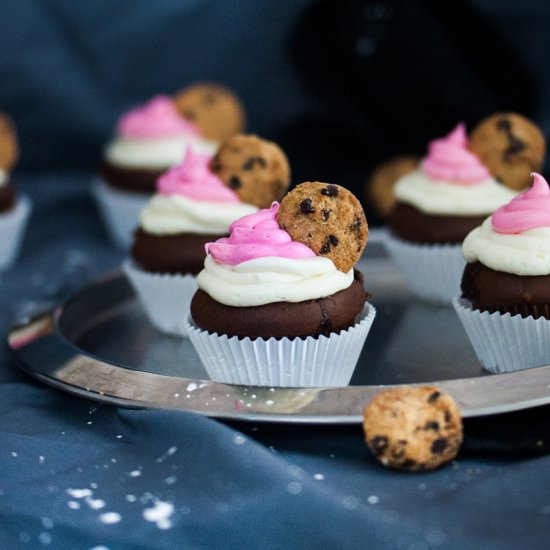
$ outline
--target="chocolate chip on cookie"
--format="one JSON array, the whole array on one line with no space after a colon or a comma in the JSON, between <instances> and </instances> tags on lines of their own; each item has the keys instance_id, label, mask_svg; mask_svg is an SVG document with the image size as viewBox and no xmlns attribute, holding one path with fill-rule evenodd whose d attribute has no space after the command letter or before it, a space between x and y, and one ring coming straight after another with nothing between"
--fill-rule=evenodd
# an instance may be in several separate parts
<instances>
[{"instance_id":1,"label":"chocolate chip on cookie","mask_svg":"<svg viewBox=\"0 0 550 550\"><path fill-rule=\"evenodd\" d=\"M280 205L278 216L278 224L291 235L293 240L304 243L318 255L330 258L340 271L348 272L358 261L366 244L368 233L367 221L361 205L357 198L347 189L338 185L316 182L307 182L299 185L284 197Z\"/></svg>"},{"instance_id":2,"label":"chocolate chip on cookie","mask_svg":"<svg viewBox=\"0 0 550 550\"><path fill-rule=\"evenodd\" d=\"M396 202L394 191L395 186L398 180L405 175L417 169L420 159L413 155L403 155L391 159L378 166L371 174L365 185L364 196L368 203L372 203L374 207L381 217L386 218L389 214Z\"/></svg>"},{"instance_id":3,"label":"chocolate chip on cookie","mask_svg":"<svg viewBox=\"0 0 550 550\"><path fill-rule=\"evenodd\" d=\"M256 206L260 208L268 208L273 202L281 199L290 182L290 170L288 161L285 154L278 145L253 135L237 134L224 141L211 161L210 168L226 185L235 191L242 201Z\"/></svg>"},{"instance_id":4,"label":"chocolate chip on cookie","mask_svg":"<svg viewBox=\"0 0 550 550\"><path fill-rule=\"evenodd\" d=\"M454 458L457 454L463 439L462 421L458 406L450 395L442 392L437 387L426 386L422 387L402 387L385 390L377 394L365 408L363 425L366 443L376 457L383 465L400 470L418 471L434 469Z\"/></svg>"},{"instance_id":5,"label":"chocolate chip on cookie","mask_svg":"<svg viewBox=\"0 0 550 550\"><path fill-rule=\"evenodd\" d=\"M486 166L495 178L510 188L518 191L528 188L531 182L530 173L540 171L543 165L546 148L545 138L539 128L525 117L515 113L497 113L485 119L476 126L472 132L469 141L469 149L475 153Z\"/></svg>"},{"instance_id":6,"label":"chocolate chip on cookie","mask_svg":"<svg viewBox=\"0 0 550 550\"><path fill-rule=\"evenodd\" d=\"M245 111L237 96L229 90L217 84L210 84L206 83L193 85L178 92L174 97L174 102L179 113L199 128L206 139L221 142L236 133L244 131L245 125Z\"/></svg>"},{"instance_id":7,"label":"chocolate chip on cookie","mask_svg":"<svg viewBox=\"0 0 550 550\"><path fill-rule=\"evenodd\" d=\"M0 169L7 171L11 170L15 164L18 158L18 143L15 128L9 116L0 112Z\"/></svg>"}]
</instances>

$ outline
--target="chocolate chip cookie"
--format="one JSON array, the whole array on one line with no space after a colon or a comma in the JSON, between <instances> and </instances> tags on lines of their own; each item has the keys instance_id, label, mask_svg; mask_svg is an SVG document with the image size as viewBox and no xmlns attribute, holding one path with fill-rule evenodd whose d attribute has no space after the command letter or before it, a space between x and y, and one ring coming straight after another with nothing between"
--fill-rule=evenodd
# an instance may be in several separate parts
<instances>
[{"instance_id":1,"label":"chocolate chip cookie","mask_svg":"<svg viewBox=\"0 0 550 550\"><path fill-rule=\"evenodd\" d=\"M518 191L528 188L531 183L530 173L535 172L540 172L543 165L546 149L545 139L539 128L525 117L515 113L497 113L480 122L472 131L469 141L469 149L476 154L487 167L495 178L510 188Z\"/></svg>"},{"instance_id":2,"label":"chocolate chip cookie","mask_svg":"<svg viewBox=\"0 0 550 550\"><path fill-rule=\"evenodd\" d=\"M371 174L365 185L364 196L367 201L373 205L380 216L386 218L394 206L396 201L394 191L395 185L400 178L418 168L420 158L413 155L403 155L389 160L377 167Z\"/></svg>"},{"instance_id":3,"label":"chocolate chip cookie","mask_svg":"<svg viewBox=\"0 0 550 550\"><path fill-rule=\"evenodd\" d=\"M15 164L18 158L18 146L15 128L11 120L7 115L0 113L0 169L7 171L11 170Z\"/></svg>"},{"instance_id":4,"label":"chocolate chip cookie","mask_svg":"<svg viewBox=\"0 0 550 550\"><path fill-rule=\"evenodd\" d=\"M434 469L454 458L457 454L463 439L462 421L459 409L450 395L442 392L435 387L401 387L382 391L374 397L364 410L364 420L363 425L366 443L376 457L383 465L400 470L418 471Z\"/></svg>"},{"instance_id":5,"label":"chocolate chip cookie","mask_svg":"<svg viewBox=\"0 0 550 550\"><path fill-rule=\"evenodd\" d=\"M230 188L235 191L242 201L264 209L270 207L273 201L277 201L281 199L290 182L290 168L286 155L278 145L254 135L235 134L223 143L210 163L210 169Z\"/></svg>"},{"instance_id":6,"label":"chocolate chip cookie","mask_svg":"<svg viewBox=\"0 0 550 550\"><path fill-rule=\"evenodd\" d=\"M182 90L174 95L174 102L179 113L185 118L197 126L206 139L221 142L236 133L243 131L246 125L244 108L235 94L226 88L214 83L206 83L204 84L196 84Z\"/></svg>"},{"instance_id":7,"label":"chocolate chip cookie","mask_svg":"<svg viewBox=\"0 0 550 550\"><path fill-rule=\"evenodd\" d=\"M317 182L306 182L299 185L284 197L280 205L278 216L278 224L291 235L293 240L301 242L309 247L318 255L330 258L340 271L348 272L358 261L366 244L368 233L367 221L360 202L349 190L339 185Z\"/></svg>"}]
</instances>

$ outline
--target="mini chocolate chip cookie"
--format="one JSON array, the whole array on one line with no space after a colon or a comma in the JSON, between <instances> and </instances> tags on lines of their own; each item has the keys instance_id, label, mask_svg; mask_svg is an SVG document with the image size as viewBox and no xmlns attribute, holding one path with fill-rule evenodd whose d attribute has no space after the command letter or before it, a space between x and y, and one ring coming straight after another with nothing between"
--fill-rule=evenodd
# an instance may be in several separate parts
<instances>
[{"instance_id":1,"label":"mini chocolate chip cookie","mask_svg":"<svg viewBox=\"0 0 550 550\"><path fill-rule=\"evenodd\" d=\"M210 163L210 169L230 188L235 191L242 201L256 206L260 208L267 208L271 206L272 202L280 200L284 194L290 182L290 168L286 155L278 145L254 135L237 134L224 141Z\"/></svg>"},{"instance_id":2,"label":"mini chocolate chip cookie","mask_svg":"<svg viewBox=\"0 0 550 550\"><path fill-rule=\"evenodd\" d=\"M381 217L386 219L395 204L396 200L394 192L395 185L400 178L409 173L417 169L420 159L413 155L403 155L391 159L378 166L371 174L365 185L364 194L365 199L374 206Z\"/></svg>"},{"instance_id":3,"label":"mini chocolate chip cookie","mask_svg":"<svg viewBox=\"0 0 550 550\"><path fill-rule=\"evenodd\" d=\"M284 197L280 205L278 216L279 225L290 234L293 240L301 242L309 247L318 255L330 258L340 271L348 272L358 261L367 242L368 230L367 221L360 202L349 190L339 185L317 182L306 182L299 185Z\"/></svg>"},{"instance_id":4,"label":"mini chocolate chip cookie","mask_svg":"<svg viewBox=\"0 0 550 550\"><path fill-rule=\"evenodd\" d=\"M485 119L476 126L472 132L469 141L469 149L475 153L488 168L494 177L508 187L518 191L530 187L532 172L540 172L543 165L546 149L545 139L539 128L525 117L515 113L497 113Z\"/></svg>"},{"instance_id":5,"label":"mini chocolate chip cookie","mask_svg":"<svg viewBox=\"0 0 550 550\"><path fill-rule=\"evenodd\" d=\"M386 390L377 394L365 408L363 425L366 443L375 456L383 465L400 470L418 471L434 469L454 458L457 454L463 439L462 421L458 406L450 395L442 392L435 387L402 387Z\"/></svg>"},{"instance_id":6,"label":"mini chocolate chip cookie","mask_svg":"<svg viewBox=\"0 0 550 550\"><path fill-rule=\"evenodd\" d=\"M0 113L0 169L7 171L11 170L17 161L18 157L18 143L15 128L10 118L5 113Z\"/></svg>"},{"instance_id":7,"label":"mini chocolate chip cookie","mask_svg":"<svg viewBox=\"0 0 550 550\"><path fill-rule=\"evenodd\" d=\"M221 142L236 133L244 131L246 123L245 118L245 110L236 95L231 91L217 84L211 83L191 85L177 93L173 98L177 109L180 114L199 128L206 139Z\"/></svg>"}]
</instances>

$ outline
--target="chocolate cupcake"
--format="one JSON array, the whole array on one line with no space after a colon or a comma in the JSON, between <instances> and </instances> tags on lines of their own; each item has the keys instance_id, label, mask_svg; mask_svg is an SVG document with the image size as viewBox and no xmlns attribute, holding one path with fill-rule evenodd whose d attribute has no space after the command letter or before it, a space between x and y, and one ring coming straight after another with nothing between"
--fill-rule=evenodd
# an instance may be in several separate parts
<instances>
[{"instance_id":1,"label":"chocolate cupcake","mask_svg":"<svg viewBox=\"0 0 550 550\"><path fill-rule=\"evenodd\" d=\"M199 288L193 298L187 325L190 339L211 378L221 382L270 386L335 386L348 384L376 312L366 299L362 275L353 268L361 255L367 240L367 224L360 204L348 190L340 186L315 182L300 184L279 203L236 221L231 226L230 236L209 244L204 270L198 276Z\"/></svg>"},{"instance_id":2,"label":"chocolate cupcake","mask_svg":"<svg viewBox=\"0 0 550 550\"><path fill-rule=\"evenodd\" d=\"M107 146L104 155L101 181L95 184L93 190L110 233L115 243L124 248L130 245L132 232L137 221L139 213L149 198L155 191L155 184L160 175L170 168L179 164L190 146L196 153L213 154L221 143L212 132L206 133L195 121L185 118L178 109L175 98L160 95L153 98L149 102L126 113L119 119L115 136ZM221 127L226 126L222 118ZM233 124L229 130L233 132Z\"/></svg>"},{"instance_id":3,"label":"chocolate cupcake","mask_svg":"<svg viewBox=\"0 0 550 550\"><path fill-rule=\"evenodd\" d=\"M140 226L135 232L130 261L124 264L124 268L141 299L153 324L163 332L185 335L183 324L184 317L172 304L189 303L196 288L196 276L203 267L206 254L205 244L228 234L230 225L234 220L258 210L256 205L243 201L236 191L212 172L212 156L194 153L190 148L183 163L171 169L160 177L157 183L157 192L150 200L140 214ZM280 160L287 166L283 189L272 195L271 200L279 199L289 183L290 174L286 157L278 146L254 136L250 137L263 147L271 150L276 147ZM258 177L255 181L259 196L265 196L264 184L270 180L269 170L266 168L264 178ZM234 155L241 154L235 150ZM241 136L246 140L248 136Z\"/></svg>"},{"instance_id":4,"label":"chocolate cupcake","mask_svg":"<svg viewBox=\"0 0 550 550\"><path fill-rule=\"evenodd\" d=\"M12 266L17 256L24 234L31 208L31 201L25 196L19 195L12 181L11 172L17 161L18 155L18 146L15 128L7 115L0 113L0 236L0 270L5 270Z\"/></svg>"},{"instance_id":5,"label":"chocolate cupcake","mask_svg":"<svg viewBox=\"0 0 550 550\"><path fill-rule=\"evenodd\" d=\"M419 169L401 178L396 185L395 192L397 200L388 222L390 233L386 243L393 258L405 274L413 292L423 298L439 302L450 303L458 288L464 263L460 250L460 245L467 234L497 208L512 198L515 192L495 180L488 170L469 149L464 125L460 124L447 136L429 144L428 154L421 162Z\"/></svg>"},{"instance_id":6,"label":"chocolate cupcake","mask_svg":"<svg viewBox=\"0 0 550 550\"><path fill-rule=\"evenodd\" d=\"M499 209L468 235L463 244L462 251L467 262L461 282L461 297L454 300L454 304L483 367L492 372L504 372L543 365L550 363L550 353L547 343L550 336L550 233L550 190L544 178L538 174L533 174L534 182L532 187Z\"/></svg>"}]
</instances>

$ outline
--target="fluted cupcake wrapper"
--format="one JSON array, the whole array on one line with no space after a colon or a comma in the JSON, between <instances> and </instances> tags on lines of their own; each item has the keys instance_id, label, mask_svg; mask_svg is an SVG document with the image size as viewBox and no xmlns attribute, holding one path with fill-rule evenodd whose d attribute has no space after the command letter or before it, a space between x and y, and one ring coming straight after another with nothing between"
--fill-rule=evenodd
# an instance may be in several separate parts
<instances>
[{"instance_id":1,"label":"fluted cupcake wrapper","mask_svg":"<svg viewBox=\"0 0 550 550\"><path fill-rule=\"evenodd\" d=\"M151 196L147 194L127 192L111 188L99 178L93 181L91 189L92 194L95 199L109 235L115 245L125 250L129 249L132 243L133 233L139 224L139 218L141 211L148 202Z\"/></svg>"},{"instance_id":2,"label":"fluted cupcake wrapper","mask_svg":"<svg viewBox=\"0 0 550 550\"><path fill-rule=\"evenodd\" d=\"M475 352L483 368L492 373L500 373L511 372L550 364L550 320L543 318L523 317L506 313L496 313L483 312L473 309L469 301L456 296L453 301L453 305L473 346Z\"/></svg>"},{"instance_id":3,"label":"fluted cupcake wrapper","mask_svg":"<svg viewBox=\"0 0 550 550\"><path fill-rule=\"evenodd\" d=\"M189 338L211 379L215 381L235 384L276 387L315 387L346 386L350 381L365 341L374 320L376 309L367 302L355 325L346 330L326 336L289 339L285 338L256 339L232 337L207 332L197 327L189 314L187 321L187 327Z\"/></svg>"},{"instance_id":4,"label":"fluted cupcake wrapper","mask_svg":"<svg viewBox=\"0 0 550 550\"><path fill-rule=\"evenodd\" d=\"M32 208L32 202L27 196L19 196L15 208L7 212L0 213L0 271L10 268L15 261L23 240L27 224Z\"/></svg>"},{"instance_id":5,"label":"fluted cupcake wrapper","mask_svg":"<svg viewBox=\"0 0 550 550\"><path fill-rule=\"evenodd\" d=\"M453 298L460 289L460 283L465 264L460 245L418 244L406 242L391 235L387 235L383 241L393 260L404 274L413 293L422 298L439 303L451 304Z\"/></svg>"},{"instance_id":6,"label":"fluted cupcake wrapper","mask_svg":"<svg viewBox=\"0 0 550 550\"><path fill-rule=\"evenodd\" d=\"M196 276L189 274L181 275L149 273L139 268L132 261L128 260L122 264L122 268L138 296L151 323L160 331L179 336L187 336L187 324L186 319L188 315L192 298L198 287Z\"/></svg>"}]
</instances>

